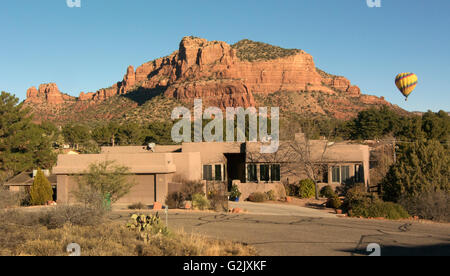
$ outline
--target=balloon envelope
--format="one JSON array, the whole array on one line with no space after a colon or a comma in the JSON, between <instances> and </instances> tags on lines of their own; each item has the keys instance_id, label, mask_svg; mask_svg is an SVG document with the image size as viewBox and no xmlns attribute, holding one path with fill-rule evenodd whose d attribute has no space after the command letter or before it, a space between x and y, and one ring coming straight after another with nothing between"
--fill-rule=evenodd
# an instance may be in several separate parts
<instances>
[{"instance_id":1,"label":"balloon envelope","mask_svg":"<svg viewBox=\"0 0 450 276\"><path fill-rule=\"evenodd\" d=\"M397 76L395 82L397 87L403 95L407 98L413 92L416 87L418 83L418 78L416 74L412 73L402 73L398 75Z\"/></svg>"}]
</instances>

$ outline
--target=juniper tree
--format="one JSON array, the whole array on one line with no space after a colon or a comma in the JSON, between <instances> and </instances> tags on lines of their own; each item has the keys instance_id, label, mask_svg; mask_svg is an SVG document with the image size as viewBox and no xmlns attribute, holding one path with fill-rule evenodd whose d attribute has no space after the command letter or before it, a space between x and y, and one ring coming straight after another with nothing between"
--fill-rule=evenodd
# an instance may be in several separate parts
<instances>
[{"instance_id":1,"label":"juniper tree","mask_svg":"<svg viewBox=\"0 0 450 276\"><path fill-rule=\"evenodd\" d=\"M450 193L450 157L449 150L444 147L439 141L433 140L427 141L423 140L402 146L400 157L397 162L390 169L382 182L383 198L389 201L397 201L402 197L408 196L412 198L419 197L429 192L442 191L446 193Z\"/></svg>"},{"instance_id":2,"label":"juniper tree","mask_svg":"<svg viewBox=\"0 0 450 276\"><path fill-rule=\"evenodd\" d=\"M34 181L30 190L30 201L31 205L43 205L52 200L53 198L53 191L51 185L49 181L46 177L41 169L38 169L36 176L35 175Z\"/></svg>"}]
</instances>

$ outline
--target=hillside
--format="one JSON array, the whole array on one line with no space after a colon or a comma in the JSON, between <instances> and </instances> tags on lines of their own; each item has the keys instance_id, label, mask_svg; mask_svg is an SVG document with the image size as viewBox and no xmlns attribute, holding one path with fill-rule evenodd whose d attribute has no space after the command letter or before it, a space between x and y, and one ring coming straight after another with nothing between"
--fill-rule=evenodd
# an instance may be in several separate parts
<instances>
[{"instance_id":1,"label":"hillside","mask_svg":"<svg viewBox=\"0 0 450 276\"><path fill-rule=\"evenodd\" d=\"M179 49L168 56L145 63L137 68L129 66L123 80L107 88L101 89L96 92L80 93L77 98L61 92L54 83L40 85L38 89L34 87L28 89L25 105L31 108L37 121L46 120L62 123L73 121L94 123L100 120L136 121L165 120L169 119L172 108L179 105L192 106L194 98L202 98L205 106L217 106L223 109L227 107L272 106L280 106L282 112L291 113L309 117L322 116L343 119L353 118L359 111L377 105L387 105L403 113L398 107L393 106L382 98L362 94L359 88L344 77L326 73L315 66L313 57L302 50L294 49L285 49L267 44L248 40L242 40L233 45L218 41L210 41L194 37L186 37L180 42Z\"/></svg>"}]
</instances>

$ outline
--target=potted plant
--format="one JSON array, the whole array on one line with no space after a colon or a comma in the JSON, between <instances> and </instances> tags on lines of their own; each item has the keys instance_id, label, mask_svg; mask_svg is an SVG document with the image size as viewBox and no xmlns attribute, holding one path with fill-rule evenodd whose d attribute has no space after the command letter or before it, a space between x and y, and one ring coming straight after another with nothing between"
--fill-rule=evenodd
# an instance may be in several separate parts
<instances>
[{"instance_id":1,"label":"potted plant","mask_svg":"<svg viewBox=\"0 0 450 276\"><path fill-rule=\"evenodd\" d=\"M230 200L232 201L239 202L240 197L242 194L239 190L238 186L235 184L234 184L231 189L230 194Z\"/></svg>"}]
</instances>

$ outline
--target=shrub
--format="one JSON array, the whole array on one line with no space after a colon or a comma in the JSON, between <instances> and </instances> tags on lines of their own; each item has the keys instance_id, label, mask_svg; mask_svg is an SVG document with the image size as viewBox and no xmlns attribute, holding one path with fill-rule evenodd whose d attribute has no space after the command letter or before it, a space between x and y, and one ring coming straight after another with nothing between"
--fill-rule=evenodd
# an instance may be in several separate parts
<instances>
[{"instance_id":1,"label":"shrub","mask_svg":"<svg viewBox=\"0 0 450 276\"><path fill-rule=\"evenodd\" d=\"M139 210L146 209L147 207L146 205L141 202L139 202L128 206L128 209L133 210Z\"/></svg>"},{"instance_id":2,"label":"shrub","mask_svg":"<svg viewBox=\"0 0 450 276\"><path fill-rule=\"evenodd\" d=\"M328 199L333 197L334 195L335 197L335 193L334 191L330 185L326 185L328 186L324 186L320 191L320 196Z\"/></svg>"},{"instance_id":3,"label":"shrub","mask_svg":"<svg viewBox=\"0 0 450 276\"><path fill-rule=\"evenodd\" d=\"M267 201L267 195L264 193L259 192L255 192L255 193L250 194L248 198L248 201L253 202L262 202Z\"/></svg>"},{"instance_id":4,"label":"shrub","mask_svg":"<svg viewBox=\"0 0 450 276\"><path fill-rule=\"evenodd\" d=\"M87 205L92 204L98 205L100 200L104 204L104 200L110 200L113 204L126 195L135 184L134 182L130 181L128 177L129 173L129 168L123 166L115 165L113 161L108 161L97 164L90 164L88 171L84 172L82 176L78 178L79 189L74 193L77 199Z\"/></svg>"},{"instance_id":5,"label":"shrub","mask_svg":"<svg viewBox=\"0 0 450 276\"><path fill-rule=\"evenodd\" d=\"M21 192L12 192L2 188L4 187L0 187L0 209L2 209L14 207L18 207L22 204L26 197L26 194Z\"/></svg>"},{"instance_id":6,"label":"shrub","mask_svg":"<svg viewBox=\"0 0 450 276\"><path fill-rule=\"evenodd\" d=\"M332 208L336 210L340 208L342 205L341 199L335 194L328 198L327 203L326 203L328 208Z\"/></svg>"},{"instance_id":7,"label":"shrub","mask_svg":"<svg viewBox=\"0 0 450 276\"><path fill-rule=\"evenodd\" d=\"M401 146L401 153L396 163L391 167L381 184L383 195L383 199L387 201L397 202L403 196L407 196L413 198L418 198L427 193L438 190L450 192L450 153L449 149L445 147L438 141L434 140L424 141L418 140L417 142Z\"/></svg>"},{"instance_id":8,"label":"shrub","mask_svg":"<svg viewBox=\"0 0 450 276\"><path fill-rule=\"evenodd\" d=\"M349 216L355 217L376 218L381 217L389 219L400 219L409 218L410 216L408 213L401 205L390 202L385 202L381 200L378 196L363 192L358 191L354 189L348 191L346 199L344 203L345 208L348 212Z\"/></svg>"},{"instance_id":9,"label":"shrub","mask_svg":"<svg viewBox=\"0 0 450 276\"><path fill-rule=\"evenodd\" d=\"M221 211L227 211L228 209L228 200L226 196L218 190L211 190L208 194L208 199L210 203L210 207L212 210Z\"/></svg>"},{"instance_id":10,"label":"shrub","mask_svg":"<svg viewBox=\"0 0 450 276\"><path fill-rule=\"evenodd\" d=\"M286 196L297 196L299 193L299 187L298 185L290 184L286 184L285 183L284 188L285 186Z\"/></svg>"},{"instance_id":11,"label":"shrub","mask_svg":"<svg viewBox=\"0 0 450 276\"><path fill-rule=\"evenodd\" d=\"M193 197L192 202L192 206L197 209L201 210L205 210L209 208L210 207L210 203L209 201L204 195L200 194L194 194Z\"/></svg>"},{"instance_id":12,"label":"shrub","mask_svg":"<svg viewBox=\"0 0 450 276\"><path fill-rule=\"evenodd\" d=\"M95 226L102 223L105 214L104 209L100 208L87 208L80 206L59 206L50 210L41 212L39 215L39 223L49 229L53 229L62 228L66 224L74 225L79 226Z\"/></svg>"},{"instance_id":13,"label":"shrub","mask_svg":"<svg viewBox=\"0 0 450 276\"><path fill-rule=\"evenodd\" d=\"M179 209L184 207L185 199L185 195L181 192L173 192L167 196L166 203L167 206L172 209Z\"/></svg>"},{"instance_id":14,"label":"shrub","mask_svg":"<svg viewBox=\"0 0 450 276\"><path fill-rule=\"evenodd\" d=\"M238 186L235 183L232 187L232 188L230 192L230 200L234 201L235 200L239 198L242 194L239 190Z\"/></svg>"},{"instance_id":15,"label":"shrub","mask_svg":"<svg viewBox=\"0 0 450 276\"><path fill-rule=\"evenodd\" d=\"M422 219L426 219L441 222L450 222L450 194L440 190L432 192L428 192L418 197L412 197L404 196L400 199L399 204L403 206L411 215L416 216Z\"/></svg>"},{"instance_id":16,"label":"shrub","mask_svg":"<svg viewBox=\"0 0 450 276\"><path fill-rule=\"evenodd\" d=\"M310 179L304 179L306 180L301 180L299 184L299 194L298 194L300 198L311 198L315 197L315 183Z\"/></svg>"},{"instance_id":17,"label":"shrub","mask_svg":"<svg viewBox=\"0 0 450 276\"><path fill-rule=\"evenodd\" d=\"M53 191L50 183L46 177L45 176L41 169L38 169L37 173L34 180L30 190L30 203L33 205L45 205L49 200L50 202L53 198Z\"/></svg>"},{"instance_id":18,"label":"shrub","mask_svg":"<svg viewBox=\"0 0 450 276\"><path fill-rule=\"evenodd\" d=\"M181 192L184 194L185 200L193 201L193 196L196 194L204 195L204 184L200 181L193 181L183 180L183 184Z\"/></svg>"},{"instance_id":19,"label":"shrub","mask_svg":"<svg viewBox=\"0 0 450 276\"><path fill-rule=\"evenodd\" d=\"M276 196L274 191L272 190L269 191L265 193L266 195L267 200L271 201L275 201L276 200Z\"/></svg>"}]
</instances>

